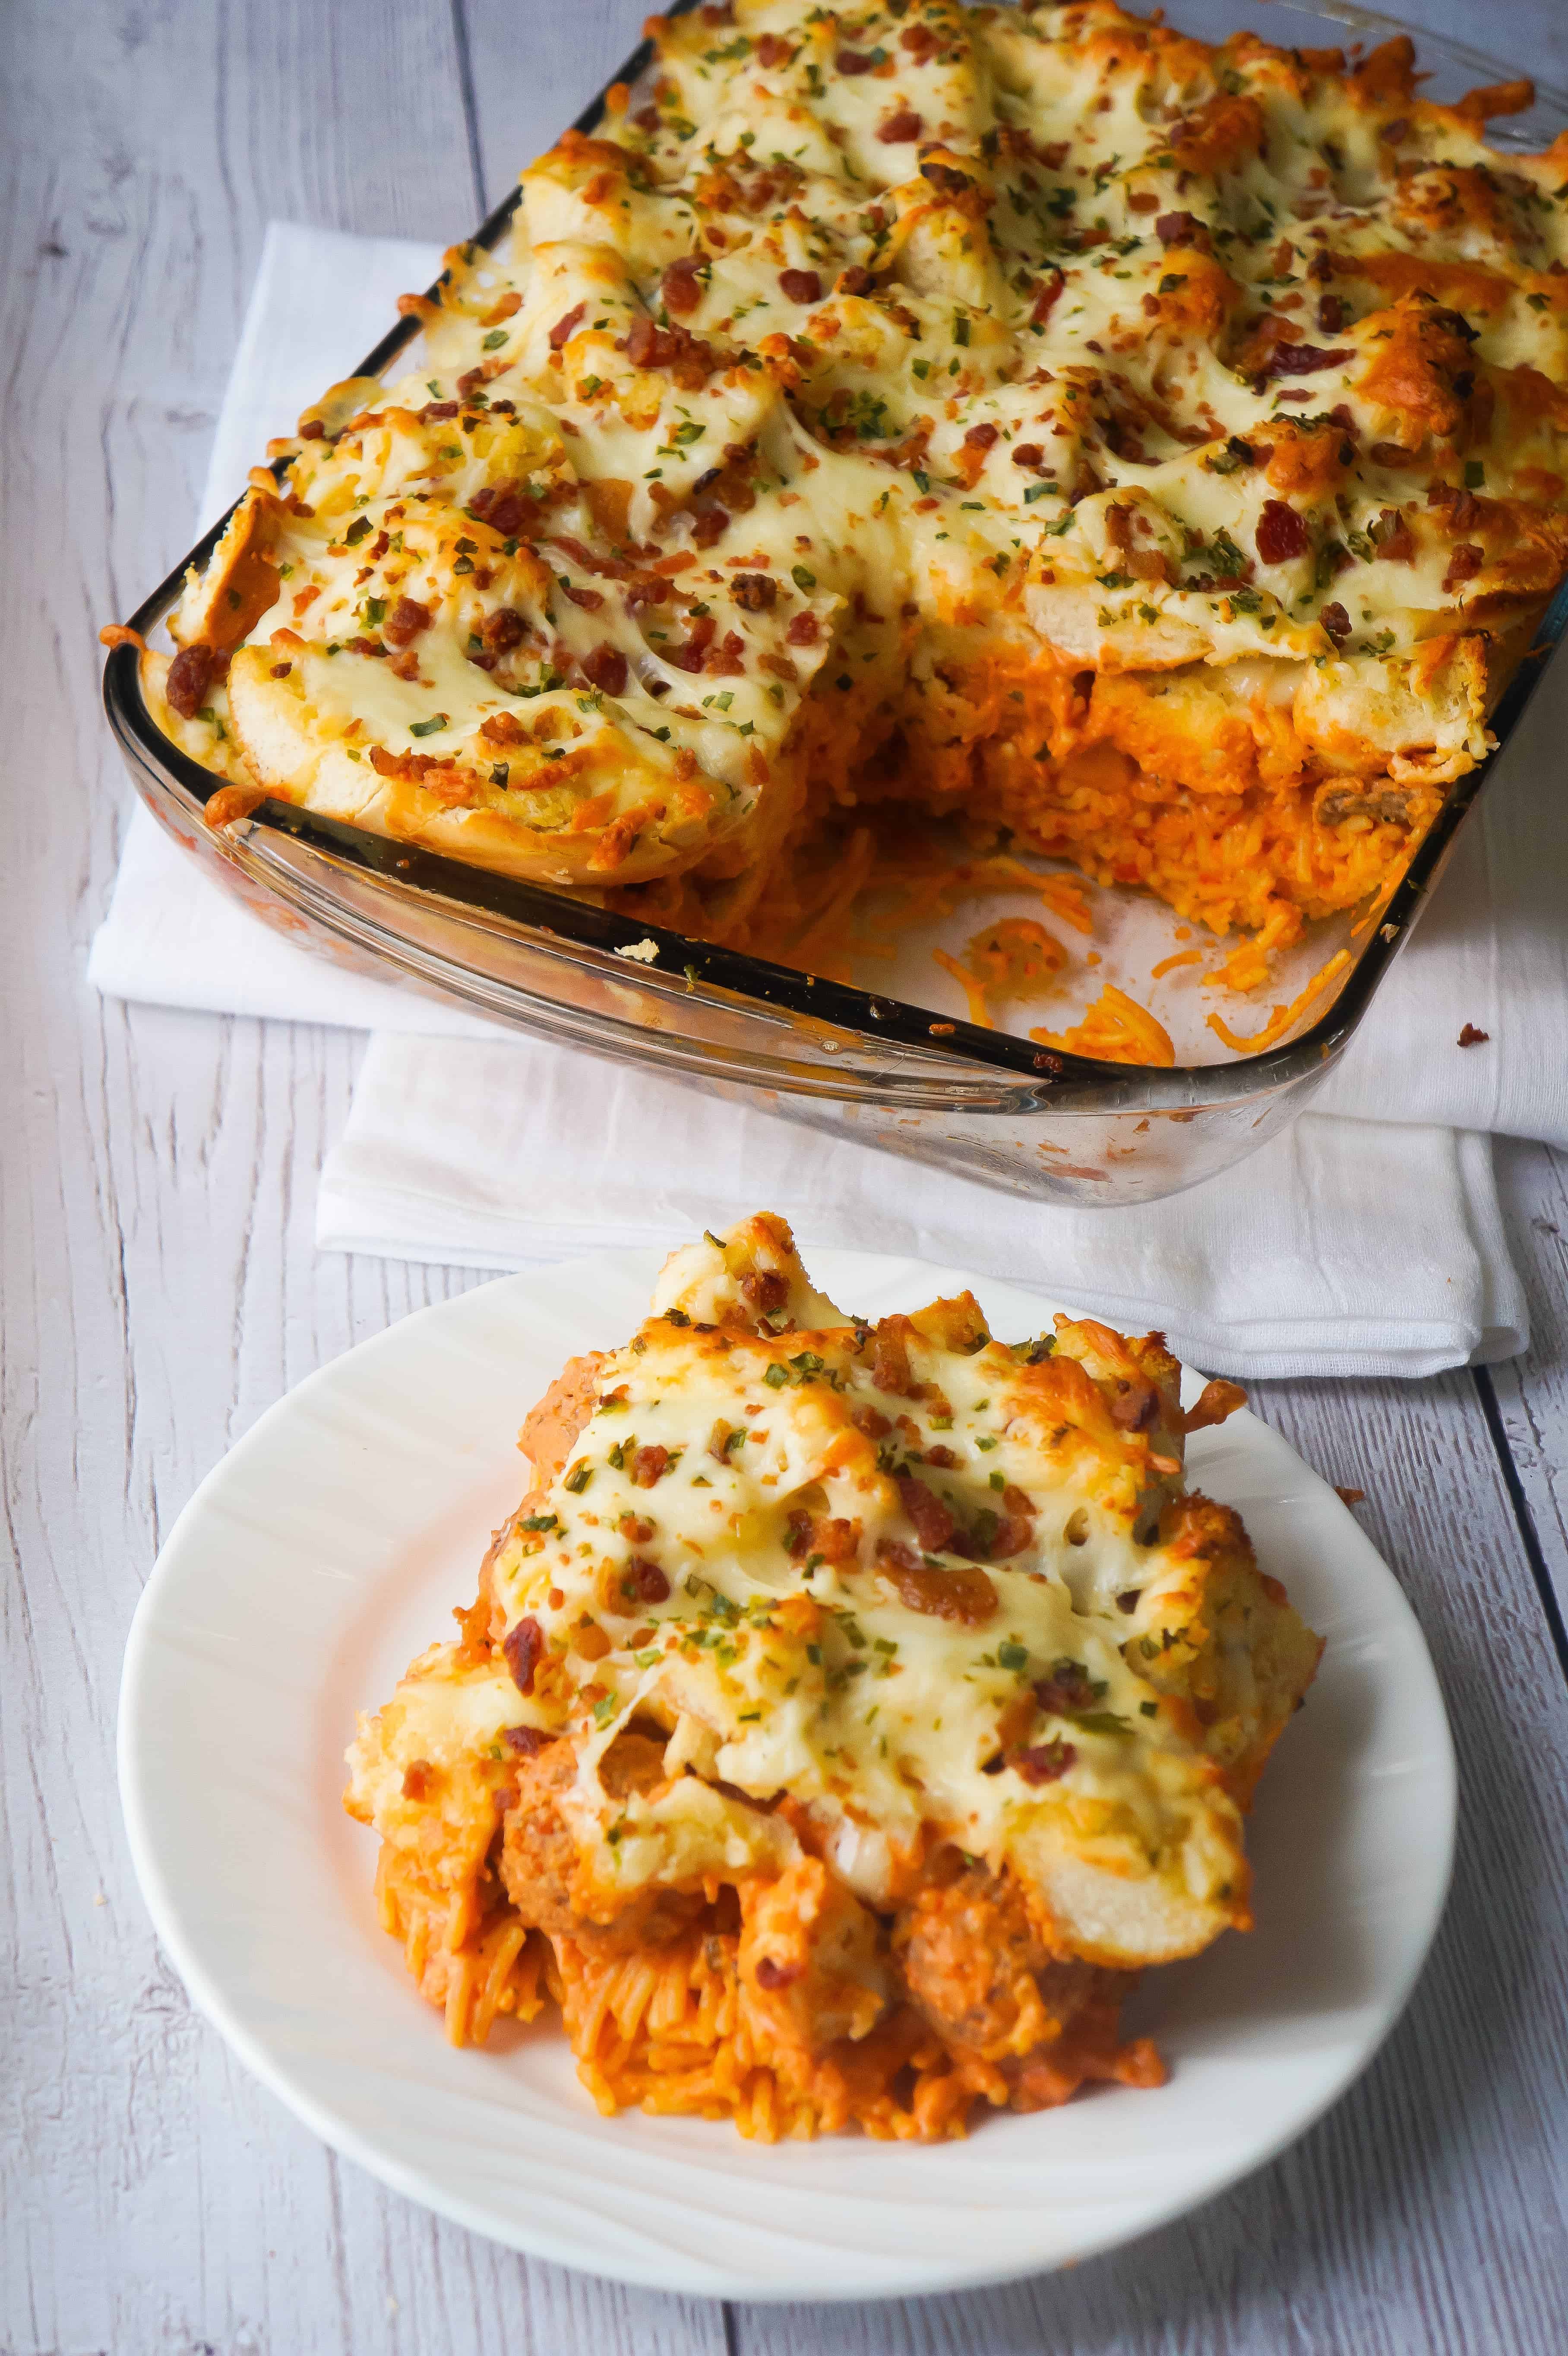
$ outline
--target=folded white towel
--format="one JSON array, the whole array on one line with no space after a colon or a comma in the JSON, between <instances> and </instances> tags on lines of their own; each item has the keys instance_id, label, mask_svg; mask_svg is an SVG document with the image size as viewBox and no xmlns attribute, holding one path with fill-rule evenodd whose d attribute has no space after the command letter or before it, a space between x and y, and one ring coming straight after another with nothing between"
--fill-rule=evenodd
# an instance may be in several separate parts
<instances>
[{"instance_id":1,"label":"folded white towel","mask_svg":"<svg viewBox=\"0 0 1568 2356\"><path fill-rule=\"evenodd\" d=\"M1128 1323L1157 1323L1197 1361L1243 1374L1426 1372L1514 1354L1527 1340L1523 1293L1508 1258L1492 1179L1488 1129L1567 1143L1568 841L1550 790L1568 707L1568 676L1559 665L1465 833L1435 903L1311 1114L1235 1172L1166 1204L1119 1211L1068 1211L1015 1200L571 1051L529 1042L389 984L358 980L289 945L209 885L138 811L89 975L108 995L375 1029L347 1133L324 1170L316 1228L321 1245L499 1269L605 1243L666 1241L765 1203L793 1217L805 1241L894 1248L1025 1280ZM439 263L432 250L273 225L218 431L204 514L209 520L239 489L267 439L378 337L400 290L426 284ZM1466 1023L1490 1034L1484 1044L1457 1047Z\"/></svg>"}]
</instances>

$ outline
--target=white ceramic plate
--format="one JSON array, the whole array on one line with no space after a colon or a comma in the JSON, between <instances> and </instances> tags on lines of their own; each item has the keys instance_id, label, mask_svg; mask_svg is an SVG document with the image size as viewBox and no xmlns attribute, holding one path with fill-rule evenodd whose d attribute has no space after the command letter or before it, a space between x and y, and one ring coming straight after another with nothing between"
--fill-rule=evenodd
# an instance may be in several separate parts
<instances>
[{"instance_id":1,"label":"white ceramic plate","mask_svg":"<svg viewBox=\"0 0 1568 2356\"><path fill-rule=\"evenodd\" d=\"M597 2115L548 2015L528 2030L499 2022L487 2049L455 2051L405 1977L399 1946L378 1928L371 1892L376 1841L341 1812L342 1757L358 1707L376 1704L473 1590L483 1547L525 1483L514 1438L522 1415L571 1353L621 1342L643 1316L659 1255L627 1251L501 1280L410 1318L315 1375L272 1409L205 1482L171 1532L138 1610L127 1650L120 1717L120 1783L133 1859L157 1931L195 1999L252 2071L325 2139L400 2191L501 2243L592 2272L667 2290L751 2298L835 2298L933 2292L1047 2269L1122 2243L1204 2201L1296 2137L1361 2072L1403 2007L1436 1927L1448 1879L1455 1811L1454 1758L1438 1687L1420 1632L1392 1578L1332 1491L1248 1413L1193 1440L1193 1481L1243 1512L1261 1556L1328 1644L1318 1680L1265 1775L1251 1828L1259 1930L1150 1977L1136 2003L1172 2065L1163 2090L1099 2089L1054 2112L987 2117L967 2142L928 2148L844 2137L771 2147L743 2142L726 2123ZM1051 1314L1038 1294L909 1260L808 1250L813 1276L856 1313L877 1315L971 1285L1004 1337L1039 1332Z\"/></svg>"}]
</instances>

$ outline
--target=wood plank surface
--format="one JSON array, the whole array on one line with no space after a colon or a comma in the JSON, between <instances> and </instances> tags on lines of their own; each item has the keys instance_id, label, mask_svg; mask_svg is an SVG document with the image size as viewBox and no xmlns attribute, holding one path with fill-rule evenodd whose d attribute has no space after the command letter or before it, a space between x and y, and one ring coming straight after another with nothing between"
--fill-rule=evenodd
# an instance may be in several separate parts
<instances>
[{"instance_id":1,"label":"wood plank surface","mask_svg":"<svg viewBox=\"0 0 1568 2356\"><path fill-rule=\"evenodd\" d=\"M123 1635L158 1543L200 1477L262 1408L319 1363L472 1276L315 1255L314 1173L346 1114L358 1049L350 1034L121 1008L86 991L81 966L110 885L129 797L98 712L96 625L126 610L187 543L210 429L268 218L444 239L460 233L603 79L635 37L643 0L287 0L250 11L208 0L12 0L0 78L6 273L0 297L6 406L0 452L0 622L10 656L0 848L0 1441L8 1570L0 1620L0 2356L629 2356L1065 2350L1176 2356L1557 2354L1568 2309L1564 1869L1568 1831L1568 1704L1533 1572L1568 1580L1568 1173L1541 1148L1504 1157L1511 1233L1531 1287L1535 1344L1514 1367L1420 1385L1274 1384L1255 1403L1329 1477L1368 1489L1367 1524L1404 1581L1437 1657L1458 1737L1465 1807L1453 1903L1408 2018L1362 2085L1276 2167L1180 2226L1076 2272L991 2294L849 2310L735 2308L644 2297L517 2259L431 2217L334 2158L249 2079L196 2013L155 1943L128 1865L113 1783L113 1713ZM1489 11L1432 0L1415 14L1568 80L1568 16L1552 0Z\"/></svg>"}]
</instances>

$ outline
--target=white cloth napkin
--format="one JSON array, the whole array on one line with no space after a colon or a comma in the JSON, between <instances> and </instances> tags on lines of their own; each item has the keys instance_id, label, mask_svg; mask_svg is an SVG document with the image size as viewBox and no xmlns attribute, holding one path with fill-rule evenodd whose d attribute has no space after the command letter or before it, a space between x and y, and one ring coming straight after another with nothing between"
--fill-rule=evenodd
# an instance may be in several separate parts
<instances>
[{"instance_id":1,"label":"white cloth napkin","mask_svg":"<svg viewBox=\"0 0 1568 2356\"><path fill-rule=\"evenodd\" d=\"M1568 832L1556 817L1555 766L1568 713L1568 675L1558 667L1464 835L1433 907L1311 1114L1232 1173L1166 1203L1123 1211L1072 1211L1024 1203L595 1058L528 1040L393 985L355 979L289 945L208 884L137 809L110 910L93 945L89 977L107 994L158 1003L370 1027L373 1035L346 1134L324 1169L316 1224L321 1247L501 1269L604 1244L664 1242L765 1204L792 1217L805 1242L895 1249L1021 1280L1127 1323L1161 1323L1185 1355L1239 1374L1425 1373L1515 1354L1528 1339L1522 1290L1507 1254L1492 1174L1488 1130L1568 1143ZM432 249L272 225L214 444L204 520L234 497L266 441L378 338L398 292L427 284L439 263ZM1466 1023L1490 1034L1485 1045L1456 1046Z\"/></svg>"}]
</instances>

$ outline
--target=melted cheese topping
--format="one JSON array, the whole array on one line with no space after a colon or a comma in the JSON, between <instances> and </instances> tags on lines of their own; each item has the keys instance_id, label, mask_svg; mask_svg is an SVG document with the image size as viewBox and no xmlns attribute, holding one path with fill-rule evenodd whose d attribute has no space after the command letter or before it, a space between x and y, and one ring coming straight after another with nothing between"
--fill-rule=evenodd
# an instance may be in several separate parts
<instances>
[{"instance_id":1,"label":"melted cheese topping","mask_svg":"<svg viewBox=\"0 0 1568 2356\"><path fill-rule=\"evenodd\" d=\"M206 707L268 789L475 860L583 889L682 873L748 888L683 908L694 929L733 930L824 789L848 795L880 745L905 746L904 791L992 817L1221 922L1267 908L1204 897L1186 842L1142 863L1102 842L1059 839L1039 805L1081 802L1097 747L1138 768L1143 799L1290 790L1307 800L1249 852L1284 899L1317 911L1371 890L1486 746L1486 711L1568 556L1563 438L1568 423L1568 156L1497 156L1483 143L1485 107L1441 108L1416 97L1408 42L1392 41L1353 71L1242 35L1213 48L1095 1L1029 14L923 0L832 13L791 0L741 0L661 23L649 93L616 94L603 138L571 134L528 172L517 228L497 254L455 249L415 375L339 388L303 422L284 500L258 486L251 520L188 593L176 636L240 651ZM943 766L944 743L1021 727L1008 699L1031 707L1022 779ZM1041 699L999 682L1009 663L1057 682ZM1346 830L1374 830L1374 856L1346 853Z\"/></svg>"},{"instance_id":2,"label":"melted cheese topping","mask_svg":"<svg viewBox=\"0 0 1568 2356\"><path fill-rule=\"evenodd\" d=\"M571 1738L577 1772L562 1809L607 1910L647 1885L778 1869L796 1854L786 1795L839 1879L874 1906L896 1902L944 1840L1022 1879L1069 1951L1113 1963L1190 1952L1248 1914L1239 1804L1317 1662L1317 1643L1256 1571L1235 1518L1182 1495L1179 1369L1156 1337L1133 1343L1089 1322L1017 1345L995 1340L968 1295L869 1327L811 1292L783 1224L759 1218L676 1258L640 1333L597 1365L593 1407L557 1475L528 1498L486 1565L492 1629L522 1691L453 1678L449 1650L438 1647L435 1695L363 1734L355 1752L357 1810L381 1825L389 1741L396 1762L493 1746L519 1718ZM665 1783L629 1794L600 1772L619 1736L633 1725L662 1730ZM422 1711L455 1709L463 1710L456 1738L430 1736Z\"/></svg>"}]
</instances>

